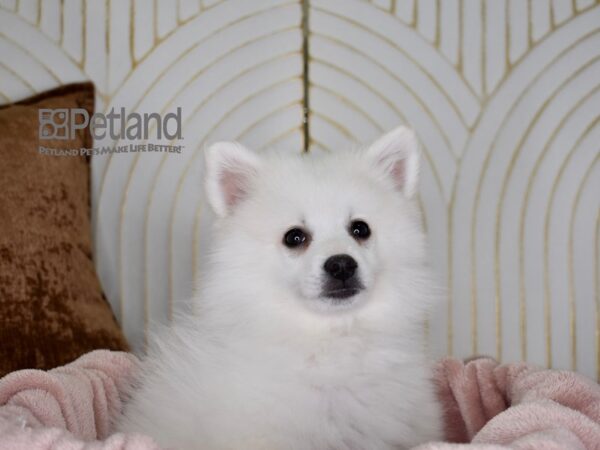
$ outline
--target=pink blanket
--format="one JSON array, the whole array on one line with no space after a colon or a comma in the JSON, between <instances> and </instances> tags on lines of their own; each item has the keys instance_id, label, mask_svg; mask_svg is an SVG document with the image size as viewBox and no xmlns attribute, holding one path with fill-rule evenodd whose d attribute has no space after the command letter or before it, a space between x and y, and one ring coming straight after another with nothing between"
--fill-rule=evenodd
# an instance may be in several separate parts
<instances>
[{"instance_id":1,"label":"pink blanket","mask_svg":"<svg viewBox=\"0 0 600 450\"><path fill-rule=\"evenodd\" d=\"M479 359L466 363L453 359L445 359L436 364L435 374L439 397L445 406L446 442L421 445L418 450L456 450L529 449L533 450L600 449L600 388L597 383L571 372L543 370L520 364L501 365L490 359ZM115 450L147 450L159 448L150 437L111 432L111 423L121 411L123 388L135 378L138 360L130 354L106 351L94 351L66 366L49 371L25 370L12 373L0 380L0 449Z\"/></svg>"}]
</instances>

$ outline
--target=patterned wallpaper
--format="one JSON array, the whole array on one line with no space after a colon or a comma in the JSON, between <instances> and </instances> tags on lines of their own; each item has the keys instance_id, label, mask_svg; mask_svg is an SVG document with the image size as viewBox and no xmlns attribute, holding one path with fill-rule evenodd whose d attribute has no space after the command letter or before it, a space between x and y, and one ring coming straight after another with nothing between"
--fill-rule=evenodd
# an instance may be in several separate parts
<instances>
[{"instance_id":1,"label":"patterned wallpaper","mask_svg":"<svg viewBox=\"0 0 600 450\"><path fill-rule=\"evenodd\" d=\"M153 322L166 322L192 292L192 274L201 267L209 218L201 195L202 143L222 138L239 140L255 148L275 147L285 151L324 151L367 141L400 123L411 123L423 141L424 161L420 201L430 239L433 265L448 288L448 304L428 321L429 342L435 354L489 354L506 361L523 360L554 367L572 368L594 377L600 374L600 3L593 0L252 0L0 0L0 102L9 102L63 83L90 78L97 84L99 110L124 107L137 112L167 112L183 108L183 154L116 154L93 158L93 213L98 271L109 298L129 338L140 349ZM106 140L97 144L118 145L119 141Z\"/></svg>"}]
</instances>

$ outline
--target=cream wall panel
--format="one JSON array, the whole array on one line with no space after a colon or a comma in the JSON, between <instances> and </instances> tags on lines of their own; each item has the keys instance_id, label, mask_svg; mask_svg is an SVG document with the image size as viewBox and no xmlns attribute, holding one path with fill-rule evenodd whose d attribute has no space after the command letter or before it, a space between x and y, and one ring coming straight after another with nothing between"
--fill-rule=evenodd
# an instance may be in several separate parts
<instances>
[{"instance_id":1,"label":"cream wall panel","mask_svg":"<svg viewBox=\"0 0 600 450\"><path fill-rule=\"evenodd\" d=\"M566 1L444 1L425 7L425 2L393 2L387 9L379 4L333 0L312 0L310 18L311 67L309 72L312 140L314 147L325 150L343 145L349 140L368 142L376 132L360 122L384 125L398 120L414 125L422 140L425 165L422 178L421 203L430 238L434 266L447 281L450 296L447 310L430 318L428 329L431 347L439 354L469 355L482 352L506 360L528 360L542 365L577 369L594 377L599 367L597 333L599 310L598 272L597 233L600 202L597 175L599 144L600 103L597 96L600 89L600 7L594 4L581 5ZM414 8L412 21L405 16L396 17L400 3L403 8ZM438 25L435 34L426 25L432 17Z\"/></svg>"},{"instance_id":2,"label":"cream wall panel","mask_svg":"<svg viewBox=\"0 0 600 450\"><path fill-rule=\"evenodd\" d=\"M83 12L83 0L64 0L63 15L63 25L62 46L67 54L77 62L81 62L84 54L83 50L85 42L83 38L84 26L85 18ZM36 2L20 2L19 5L31 5ZM32 23L37 20L36 15L32 15L29 19Z\"/></svg>"},{"instance_id":3,"label":"cream wall panel","mask_svg":"<svg viewBox=\"0 0 600 450\"><path fill-rule=\"evenodd\" d=\"M99 110L124 107L130 112L168 112L182 107L185 151L180 155L122 154L92 159L93 221L98 272L108 296L127 335L137 349L143 349L148 330L182 310L193 289L193 274L202 268L211 218L202 196L202 145L218 139L237 139L259 150L272 146L287 151L327 151L366 142L402 122L414 126L424 146L420 204L430 241L433 267L448 286L449 302L428 320L429 344L436 354L464 356L483 352L504 360L525 360L554 367L573 368L592 376L600 374L600 160L600 5L595 0L173 0L0 0L0 102L13 101L60 84L91 78L97 85ZM303 64L303 44L308 44L307 73ZM106 139L97 145L121 145L125 143ZM308 103L308 130L302 125Z\"/></svg>"},{"instance_id":4,"label":"cream wall panel","mask_svg":"<svg viewBox=\"0 0 600 450\"><path fill-rule=\"evenodd\" d=\"M124 328L136 343L142 342L151 322L167 322L176 310L175 305L191 295L193 273L197 264L198 224L200 210L205 210L201 193L201 148L203 143L228 138L238 138L245 142L247 132L254 141L267 143L285 130L298 129L302 121L301 45L299 4L286 2L227 2L217 5L180 26L139 62L113 96L112 104L124 106L131 110L169 112L177 106L182 107L186 153L178 157L154 155L148 158L129 155L113 156L102 168L99 175L97 225L99 269L105 268L104 280L118 280L114 296L119 302L119 313ZM262 123L272 121L277 112L283 112L276 127L261 128ZM182 208L178 208L180 195L188 199ZM105 239L101 230L110 231Z\"/></svg>"},{"instance_id":5,"label":"cream wall panel","mask_svg":"<svg viewBox=\"0 0 600 450\"><path fill-rule=\"evenodd\" d=\"M569 18L573 14L573 10L574 2L570 2L561 0L552 0L551 12L553 19L553 23L556 25L560 24Z\"/></svg>"},{"instance_id":6,"label":"cream wall panel","mask_svg":"<svg viewBox=\"0 0 600 450\"><path fill-rule=\"evenodd\" d=\"M460 0L448 0L440 3L439 20L439 27L440 50L454 65L458 63L460 39L461 35L460 6Z\"/></svg>"},{"instance_id":7,"label":"cream wall panel","mask_svg":"<svg viewBox=\"0 0 600 450\"><path fill-rule=\"evenodd\" d=\"M411 0L401 1L390 0L389 5L386 9L400 18L405 22L410 24L414 24L415 20L415 0Z\"/></svg>"}]
</instances>

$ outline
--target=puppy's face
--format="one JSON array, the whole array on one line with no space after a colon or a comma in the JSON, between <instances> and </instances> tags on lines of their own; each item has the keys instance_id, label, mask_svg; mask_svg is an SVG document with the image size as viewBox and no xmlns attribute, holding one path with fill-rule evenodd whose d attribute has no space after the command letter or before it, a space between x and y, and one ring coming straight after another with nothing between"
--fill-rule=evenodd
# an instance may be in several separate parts
<instances>
[{"instance_id":1,"label":"puppy's face","mask_svg":"<svg viewBox=\"0 0 600 450\"><path fill-rule=\"evenodd\" d=\"M393 289L394 280L403 268L420 260L423 255L419 215L413 199L417 181L418 164L417 145L413 132L400 128L384 136L365 151L318 155L285 156L279 155L257 155L236 144L228 143L216 144L207 151L207 190L209 200L220 219L220 258L223 271L229 271L230 282L239 284L240 292L275 292L279 295L262 295L282 303L291 298L297 306L325 314L357 308L389 289Z\"/></svg>"}]
</instances>

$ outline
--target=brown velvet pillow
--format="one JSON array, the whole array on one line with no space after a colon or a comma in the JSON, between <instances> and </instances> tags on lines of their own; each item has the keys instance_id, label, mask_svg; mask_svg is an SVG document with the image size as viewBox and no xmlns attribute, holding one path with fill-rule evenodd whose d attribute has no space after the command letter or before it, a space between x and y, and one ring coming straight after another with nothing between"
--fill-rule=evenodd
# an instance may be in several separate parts
<instances>
[{"instance_id":1,"label":"brown velvet pillow","mask_svg":"<svg viewBox=\"0 0 600 450\"><path fill-rule=\"evenodd\" d=\"M89 162L85 156L60 156L39 154L38 147L65 149L91 148L92 140L88 129L78 131L74 138L69 140L43 140L38 138L38 108L85 108L91 117L94 107L94 87L90 82L66 86L43 93L18 103L0 107L0 376L17 369L28 368L46 369L64 364L93 349L127 350L127 344L102 291L93 265L90 223Z\"/></svg>"}]
</instances>

